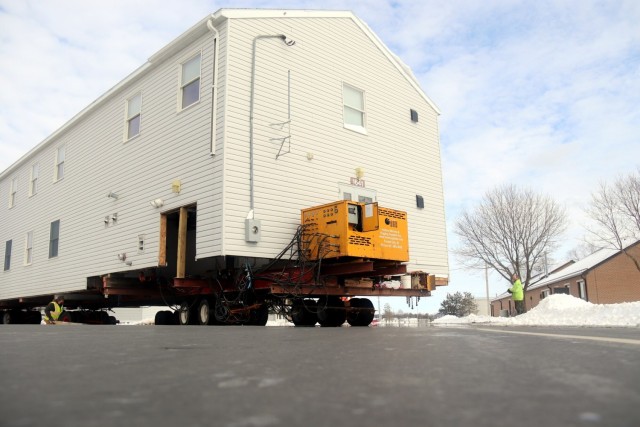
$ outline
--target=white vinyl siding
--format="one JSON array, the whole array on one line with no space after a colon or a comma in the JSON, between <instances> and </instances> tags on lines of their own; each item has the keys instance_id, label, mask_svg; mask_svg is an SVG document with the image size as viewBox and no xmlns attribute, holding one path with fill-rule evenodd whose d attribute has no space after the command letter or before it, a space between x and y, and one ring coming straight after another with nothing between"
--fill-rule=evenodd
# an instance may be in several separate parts
<instances>
[{"instance_id":1,"label":"white vinyl siding","mask_svg":"<svg viewBox=\"0 0 640 427\"><path fill-rule=\"evenodd\" d=\"M64 178L65 169L65 165L66 147L64 146L59 146L56 152L56 156L54 176L54 181L58 181Z\"/></svg>"},{"instance_id":2,"label":"white vinyl siding","mask_svg":"<svg viewBox=\"0 0 640 427\"><path fill-rule=\"evenodd\" d=\"M200 99L201 53L198 53L195 57L182 64L181 69L181 110L199 101Z\"/></svg>"},{"instance_id":3,"label":"white vinyl siding","mask_svg":"<svg viewBox=\"0 0 640 427\"><path fill-rule=\"evenodd\" d=\"M25 239L24 263L26 265L31 265L33 261L33 232L31 231L26 234Z\"/></svg>"},{"instance_id":4,"label":"white vinyl siding","mask_svg":"<svg viewBox=\"0 0 640 427\"><path fill-rule=\"evenodd\" d=\"M201 86L210 88L213 63L213 35L210 31L181 50L158 61L153 69L132 82L134 93L127 86L104 99L88 113L67 127L62 135L53 135L48 143L32 153L31 164L36 156L39 164L50 165L55 176L59 147L64 146L72 169L65 168L64 185L56 185L52 179L38 181L38 196L23 204L18 196L17 209L0 209L0 241L11 240L11 230L21 230L19 242L13 240L14 266L16 252L22 264L24 231L33 230L35 237L33 266L25 269L12 268L0 289L0 299L86 290L88 277L158 266L160 210L152 207L149 202L161 197L165 203L162 211L171 211L186 205L197 205L196 231L189 241L195 241L195 257L201 259L222 254L222 169L225 79L224 74L226 29L222 25L219 30L221 43L217 126L212 137L218 138L215 157L211 157L211 91L203 91L199 103L190 106L188 114L176 114L176 87L180 80L180 65L193 58L195 52L201 52ZM134 143L123 144L126 101L138 93L143 94L143 123ZM51 241L51 222L59 219L58 257L48 258ZM0 186L5 202L10 188L12 174L1 179ZM178 179L183 183L181 193L171 193L171 183ZM118 260L117 254L125 252L134 265L129 266ZM138 253L139 235L145 235L144 250ZM117 213L117 224L102 222L105 217L111 217ZM118 194L120 199L107 198L109 191ZM30 164L26 164L24 175L27 183Z\"/></svg>"},{"instance_id":5,"label":"white vinyl siding","mask_svg":"<svg viewBox=\"0 0 640 427\"><path fill-rule=\"evenodd\" d=\"M141 118L142 96L141 94L138 94L127 100L126 111L127 111L126 118L126 140L130 140L136 136L140 133Z\"/></svg>"},{"instance_id":6,"label":"white vinyl siding","mask_svg":"<svg viewBox=\"0 0 640 427\"><path fill-rule=\"evenodd\" d=\"M237 19L230 25L228 64L228 98L226 124L224 213L225 253L241 256L275 256L288 244L299 223L301 209L341 199L345 196L338 190L342 184L348 184L357 166L366 169L366 189L377 190L377 200L380 206L407 211L409 225L410 269L428 271L433 274L448 276L448 262L441 161L436 111L363 30L352 19L290 18L283 23L276 19ZM261 243L253 244L244 241L245 222L249 209L248 139L251 69L251 55L249 49L257 35L283 33L298 43L290 48L278 39L263 39L257 44L254 101L254 156L255 218L262 221ZM362 92L365 115L366 137L360 132L345 132L343 87L345 83ZM283 137L275 125L288 119L288 71L291 75L291 153L276 158L281 144L271 138ZM420 123L411 122L409 112L412 107L420 114ZM416 194L424 195L425 209L416 208ZM313 159L308 161L306 153L313 153Z\"/></svg>"},{"instance_id":7,"label":"white vinyl siding","mask_svg":"<svg viewBox=\"0 0 640 427\"><path fill-rule=\"evenodd\" d=\"M38 187L39 171L39 164L37 163L32 165L31 170L30 178L29 193L29 197L34 196L37 192Z\"/></svg>"}]
</instances>

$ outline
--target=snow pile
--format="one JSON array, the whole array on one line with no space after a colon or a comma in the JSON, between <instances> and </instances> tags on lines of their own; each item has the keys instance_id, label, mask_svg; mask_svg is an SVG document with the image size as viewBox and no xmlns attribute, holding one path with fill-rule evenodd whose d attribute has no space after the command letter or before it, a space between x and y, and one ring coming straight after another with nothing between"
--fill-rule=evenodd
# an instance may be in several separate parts
<instances>
[{"instance_id":1,"label":"snow pile","mask_svg":"<svg viewBox=\"0 0 640 427\"><path fill-rule=\"evenodd\" d=\"M564 294L556 294L543 299L536 307L519 316L508 318L470 315L462 318L448 315L435 320L432 324L483 324L513 326L523 325L534 326L611 326L640 327L640 302L635 302L605 305L593 304L572 296Z\"/></svg>"}]
</instances>

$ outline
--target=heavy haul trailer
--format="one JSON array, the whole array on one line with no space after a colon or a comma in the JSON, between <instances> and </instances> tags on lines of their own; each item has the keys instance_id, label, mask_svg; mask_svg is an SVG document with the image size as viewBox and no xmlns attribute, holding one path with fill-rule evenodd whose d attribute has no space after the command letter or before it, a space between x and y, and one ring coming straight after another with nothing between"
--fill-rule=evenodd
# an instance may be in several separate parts
<instances>
[{"instance_id":1,"label":"heavy haul trailer","mask_svg":"<svg viewBox=\"0 0 640 427\"><path fill-rule=\"evenodd\" d=\"M379 207L377 203L363 203L348 201L339 201L303 210L301 216L301 224L288 246L275 258L258 265L245 264L237 267L232 257L227 258L228 267L215 272L209 278L175 277L168 285L158 284L153 271L149 277L142 270L136 278L108 274L92 285L106 297L117 297L129 302L142 302L146 299L163 300L178 309L161 311L156 315L155 324L239 324L266 325L269 310L282 315L297 326L340 326L346 321L353 326L368 326L374 318L375 310L371 301L363 296L390 296L419 297L428 296L436 285L447 285L447 280L422 272L412 273L411 288L395 289L385 285L389 278L406 274L409 255L407 217L405 212Z\"/></svg>"},{"instance_id":2,"label":"heavy haul trailer","mask_svg":"<svg viewBox=\"0 0 640 427\"><path fill-rule=\"evenodd\" d=\"M297 326L339 326L346 322L353 326L368 326L375 317L374 304L365 296L389 296L420 297L429 296L436 285L447 285L447 280L422 272L413 273L410 287L398 288L387 286L391 277L406 275L409 255L407 217L405 212L379 207L377 203L363 203L348 201L336 202L302 210L301 223L290 243L276 258L256 263L237 264L233 257L226 257L226 267L213 272L209 277L175 277L170 281L161 280L162 270L146 269L125 274L116 273L88 279L88 292L74 295L67 305L76 309L65 313L63 321L114 324L115 318L102 309L116 304L120 306L167 305L173 309L157 312L155 324L206 325L229 324L266 325L269 310L280 314ZM4 322L39 322L40 316L33 309L46 302L42 298L20 299L20 307L32 309L28 311L16 309L4 311ZM178 264L184 264L185 256L178 249ZM180 228L186 229L186 215L181 215ZM185 248L186 244L179 241L177 246Z\"/></svg>"}]
</instances>

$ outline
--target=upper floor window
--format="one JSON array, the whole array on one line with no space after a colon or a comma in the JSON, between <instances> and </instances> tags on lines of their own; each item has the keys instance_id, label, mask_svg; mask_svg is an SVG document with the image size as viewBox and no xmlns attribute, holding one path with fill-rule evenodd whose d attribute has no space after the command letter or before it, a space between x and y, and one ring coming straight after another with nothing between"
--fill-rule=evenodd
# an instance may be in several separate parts
<instances>
[{"instance_id":1,"label":"upper floor window","mask_svg":"<svg viewBox=\"0 0 640 427\"><path fill-rule=\"evenodd\" d=\"M18 183L18 179L19 178L15 177L11 180L11 184L9 198L9 208L11 208L15 206L17 194Z\"/></svg>"},{"instance_id":2,"label":"upper floor window","mask_svg":"<svg viewBox=\"0 0 640 427\"><path fill-rule=\"evenodd\" d=\"M33 232L31 231L32 232L28 232L25 238L25 252L24 261L25 265L29 265L32 263L33 259Z\"/></svg>"},{"instance_id":3,"label":"upper floor window","mask_svg":"<svg viewBox=\"0 0 640 427\"><path fill-rule=\"evenodd\" d=\"M365 132L365 107L364 92L352 86L343 83L344 125L348 129Z\"/></svg>"},{"instance_id":4,"label":"upper floor window","mask_svg":"<svg viewBox=\"0 0 640 427\"><path fill-rule=\"evenodd\" d=\"M127 115L126 113L127 121L127 140L128 140L136 136L140 133L141 107L141 94L138 94L131 98L127 102Z\"/></svg>"},{"instance_id":5,"label":"upper floor window","mask_svg":"<svg viewBox=\"0 0 640 427\"><path fill-rule=\"evenodd\" d=\"M56 162L55 177L55 181L57 181L63 178L64 176L65 151L65 146L62 146L57 149L56 154Z\"/></svg>"},{"instance_id":6,"label":"upper floor window","mask_svg":"<svg viewBox=\"0 0 640 427\"><path fill-rule=\"evenodd\" d=\"M200 72L201 54L199 53L198 55L182 64L181 77L181 108L183 109L199 101L200 89Z\"/></svg>"},{"instance_id":7,"label":"upper floor window","mask_svg":"<svg viewBox=\"0 0 640 427\"><path fill-rule=\"evenodd\" d=\"M39 175L39 166L37 163L33 165L32 164L31 173L29 191L29 196L34 196L37 192L37 186Z\"/></svg>"},{"instance_id":8,"label":"upper floor window","mask_svg":"<svg viewBox=\"0 0 640 427\"><path fill-rule=\"evenodd\" d=\"M49 258L58 257L59 238L60 222L61 221L57 220L51 223L50 232L49 254Z\"/></svg>"},{"instance_id":9,"label":"upper floor window","mask_svg":"<svg viewBox=\"0 0 640 427\"><path fill-rule=\"evenodd\" d=\"M12 244L12 240L7 240L9 241L6 241L5 249L4 264L4 271L6 271L10 270L11 258Z\"/></svg>"}]
</instances>

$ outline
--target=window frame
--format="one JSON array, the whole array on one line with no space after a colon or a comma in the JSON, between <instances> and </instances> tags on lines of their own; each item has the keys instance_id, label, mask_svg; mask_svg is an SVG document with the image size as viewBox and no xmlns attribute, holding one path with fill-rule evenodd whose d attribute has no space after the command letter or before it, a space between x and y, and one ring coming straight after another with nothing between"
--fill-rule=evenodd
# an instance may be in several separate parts
<instances>
[{"instance_id":1,"label":"window frame","mask_svg":"<svg viewBox=\"0 0 640 427\"><path fill-rule=\"evenodd\" d=\"M348 83L344 82L342 84L342 94L343 116L343 124L344 128L363 134L367 134L366 126L367 122L366 105L366 92L358 87ZM348 105L345 98L346 88L360 93L362 106L358 107L352 105ZM346 110L349 109L360 113L362 124L360 125L347 122L347 117Z\"/></svg>"},{"instance_id":2,"label":"window frame","mask_svg":"<svg viewBox=\"0 0 640 427\"><path fill-rule=\"evenodd\" d=\"M33 257L34 235L33 231L28 231L25 236L24 259L24 265L27 266L33 264Z\"/></svg>"},{"instance_id":3,"label":"window frame","mask_svg":"<svg viewBox=\"0 0 640 427\"><path fill-rule=\"evenodd\" d=\"M185 60L180 63L179 74L178 109L179 112L199 103L201 99L202 79L202 52L201 50L190 56ZM187 82L183 82L185 66L196 58L199 58L198 68L198 72L197 76ZM187 105L184 104L185 89L197 81L198 82L197 99Z\"/></svg>"},{"instance_id":4,"label":"window frame","mask_svg":"<svg viewBox=\"0 0 640 427\"><path fill-rule=\"evenodd\" d=\"M584 280L578 280L577 282L578 292L579 298L583 299L584 301L588 301L587 296L586 288L586 284Z\"/></svg>"},{"instance_id":5,"label":"window frame","mask_svg":"<svg viewBox=\"0 0 640 427\"><path fill-rule=\"evenodd\" d=\"M57 182L63 179L65 174L66 150L66 145L61 145L56 148L55 156L54 177L54 182ZM62 160L60 156L61 151L62 153Z\"/></svg>"},{"instance_id":6,"label":"window frame","mask_svg":"<svg viewBox=\"0 0 640 427\"><path fill-rule=\"evenodd\" d=\"M19 182L17 174L16 176L12 177L11 182L9 196L8 206L11 210L16 204L17 194L18 184Z\"/></svg>"},{"instance_id":7,"label":"window frame","mask_svg":"<svg viewBox=\"0 0 640 427\"><path fill-rule=\"evenodd\" d=\"M4 264L4 270L2 271L10 271L12 250L12 239L6 241L5 245Z\"/></svg>"},{"instance_id":8,"label":"window frame","mask_svg":"<svg viewBox=\"0 0 640 427\"><path fill-rule=\"evenodd\" d=\"M59 253L59 248L60 226L60 220L56 220L51 222L50 226L49 249L49 259L58 257ZM55 238L53 234L54 228L54 224L58 223L57 224Z\"/></svg>"},{"instance_id":9,"label":"window frame","mask_svg":"<svg viewBox=\"0 0 640 427\"><path fill-rule=\"evenodd\" d=\"M143 98L141 92L138 92L126 99L125 104L125 120L124 141L126 142L139 136L141 132L141 114ZM139 105L137 113L131 115L131 103L135 98L139 98ZM137 132L133 135L130 134L131 124L136 118L138 119L137 126Z\"/></svg>"},{"instance_id":10,"label":"window frame","mask_svg":"<svg viewBox=\"0 0 640 427\"><path fill-rule=\"evenodd\" d=\"M29 197L31 197L37 194L37 187L39 176L39 163L34 163L31 167L30 177L29 192ZM35 169L35 173L34 175L34 171Z\"/></svg>"}]
</instances>

